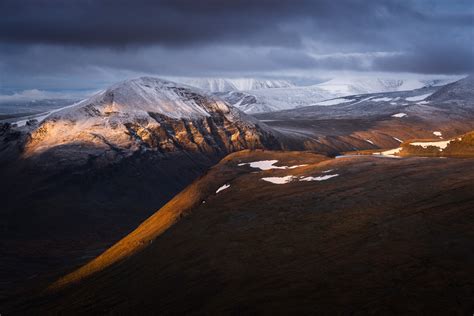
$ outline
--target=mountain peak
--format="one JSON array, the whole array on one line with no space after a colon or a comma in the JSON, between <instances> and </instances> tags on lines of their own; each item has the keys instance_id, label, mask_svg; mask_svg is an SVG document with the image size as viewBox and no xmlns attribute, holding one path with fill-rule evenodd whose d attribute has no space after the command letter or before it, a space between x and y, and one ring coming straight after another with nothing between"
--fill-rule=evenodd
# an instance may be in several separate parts
<instances>
[{"instance_id":1,"label":"mountain peak","mask_svg":"<svg viewBox=\"0 0 474 316\"><path fill-rule=\"evenodd\" d=\"M131 79L120 82L82 102L80 105L95 104L100 112L115 113L121 113L125 112L129 114L133 113L137 114L147 112L159 113L174 119L191 118L210 116L210 112L218 111L229 113L229 107L222 101L204 92L185 85L180 84L164 79L152 77L138 77L140 78Z\"/></svg>"},{"instance_id":2,"label":"mountain peak","mask_svg":"<svg viewBox=\"0 0 474 316\"><path fill-rule=\"evenodd\" d=\"M239 111L217 97L200 90L170 81L151 77L141 77L120 82L101 92L85 100L51 114L30 131L31 136L25 146L25 157L35 156L39 153L51 151L65 157L80 157L81 163L87 162L90 157L101 157L105 155L118 155L126 157L138 151L157 151L163 154L171 152L197 152L218 157L233 151L249 148L264 148L278 144L265 125Z\"/></svg>"}]
</instances>

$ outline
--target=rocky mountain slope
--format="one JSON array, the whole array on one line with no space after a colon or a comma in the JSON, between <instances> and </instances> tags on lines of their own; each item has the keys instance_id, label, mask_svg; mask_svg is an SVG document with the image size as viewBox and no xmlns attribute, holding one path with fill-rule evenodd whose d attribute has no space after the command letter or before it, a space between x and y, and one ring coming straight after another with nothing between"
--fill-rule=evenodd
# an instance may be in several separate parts
<instances>
[{"instance_id":1,"label":"rocky mountain slope","mask_svg":"<svg viewBox=\"0 0 474 316\"><path fill-rule=\"evenodd\" d=\"M183 151L223 155L230 152L247 148L276 147L278 143L268 128L254 119L242 113L213 96L197 90L159 79L145 77L120 83L100 93L73 106L50 115L36 126L29 131L30 137L24 146L23 157L34 157L47 152L60 157L64 160L73 155L75 162L87 162L94 158L103 162L114 161L140 151L153 150L164 154L175 151Z\"/></svg>"},{"instance_id":2,"label":"rocky mountain slope","mask_svg":"<svg viewBox=\"0 0 474 316\"><path fill-rule=\"evenodd\" d=\"M471 75L463 79L446 85L442 87L433 94L427 98L428 101L447 102L473 100L474 98L474 75Z\"/></svg>"},{"instance_id":3,"label":"rocky mountain slope","mask_svg":"<svg viewBox=\"0 0 474 316\"><path fill-rule=\"evenodd\" d=\"M11 309L23 313L44 312L70 314L96 312L116 314L127 313L145 313L153 309L165 314L231 314L235 313L262 314L278 311L282 313L363 314L463 314L472 311L474 284L470 282L474 264L471 252L473 244L472 210L474 206L474 172L471 159L449 159L425 158L389 159L363 156L334 159L307 153L257 151L236 153L225 158L206 175L182 192L125 238L85 266L61 279L40 295L20 300Z\"/></svg>"}]
</instances>

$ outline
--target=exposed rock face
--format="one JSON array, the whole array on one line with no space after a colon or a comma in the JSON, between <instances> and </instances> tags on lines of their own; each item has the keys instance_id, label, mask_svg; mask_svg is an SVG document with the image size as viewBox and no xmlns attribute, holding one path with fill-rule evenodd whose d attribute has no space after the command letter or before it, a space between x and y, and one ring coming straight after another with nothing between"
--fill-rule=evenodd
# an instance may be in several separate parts
<instances>
[{"instance_id":1,"label":"exposed rock face","mask_svg":"<svg viewBox=\"0 0 474 316\"><path fill-rule=\"evenodd\" d=\"M222 156L230 152L250 148L279 148L278 142L269 129L265 125L233 108L216 97L195 89L160 79L144 77L120 83L96 95L73 106L53 114L48 117L36 127L32 125L29 139L25 146L24 157L32 157L46 152L64 158L73 154L75 163L84 163L96 158L105 163L131 155L136 152L152 150L164 154L171 152L182 151Z\"/></svg>"}]
</instances>

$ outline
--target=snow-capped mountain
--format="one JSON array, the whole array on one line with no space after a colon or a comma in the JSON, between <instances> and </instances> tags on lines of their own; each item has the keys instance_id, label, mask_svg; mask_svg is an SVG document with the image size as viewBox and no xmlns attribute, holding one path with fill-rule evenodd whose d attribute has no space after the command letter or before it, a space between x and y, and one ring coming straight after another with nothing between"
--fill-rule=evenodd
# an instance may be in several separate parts
<instances>
[{"instance_id":1,"label":"snow-capped mountain","mask_svg":"<svg viewBox=\"0 0 474 316\"><path fill-rule=\"evenodd\" d=\"M292 109L312 105L325 100L354 95L389 92L404 91L409 91L432 86L438 86L452 82L457 79L431 79L427 80L409 79L397 79L363 78L337 78L319 84L308 86L275 87L272 89L253 89L255 90L236 89L224 92L214 92L219 96L232 105L247 113L253 114Z\"/></svg>"},{"instance_id":2,"label":"snow-capped mountain","mask_svg":"<svg viewBox=\"0 0 474 316\"><path fill-rule=\"evenodd\" d=\"M455 82L449 84L442 87L433 94L427 98L430 101L436 101L440 102L466 100L474 100L474 74Z\"/></svg>"},{"instance_id":3,"label":"snow-capped mountain","mask_svg":"<svg viewBox=\"0 0 474 316\"><path fill-rule=\"evenodd\" d=\"M245 91L250 90L268 89L275 88L288 88L294 85L288 81L284 80L254 79L256 78L172 78L174 81L189 85L197 88L211 92Z\"/></svg>"},{"instance_id":4,"label":"snow-capped mountain","mask_svg":"<svg viewBox=\"0 0 474 316\"><path fill-rule=\"evenodd\" d=\"M277 111L297 108L310 105L320 101L340 96L340 94L329 92L316 86L311 86L307 87L294 87L284 88L264 89L248 91L232 91L224 93L215 93L220 97L232 105L245 112L251 114Z\"/></svg>"},{"instance_id":5,"label":"snow-capped mountain","mask_svg":"<svg viewBox=\"0 0 474 316\"><path fill-rule=\"evenodd\" d=\"M33 128L29 132L31 136L26 144L24 153L27 157L50 151L57 153L64 157L74 152L74 159L88 160L92 156L126 157L138 151L154 150L163 153L177 151L186 151L220 155L237 150L249 148L263 148L277 145L269 129L262 124L212 95L190 87L151 77L143 77L118 83L110 88L76 104L50 114L36 126L29 124L26 128Z\"/></svg>"},{"instance_id":6,"label":"snow-capped mountain","mask_svg":"<svg viewBox=\"0 0 474 316\"><path fill-rule=\"evenodd\" d=\"M450 83L458 79L459 78L447 79L401 79L379 78L371 78L356 77L352 78L335 78L325 82L315 85L318 87L328 92L342 96L386 92L405 91L418 89L430 86L438 86Z\"/></svg>"}]
</instances>

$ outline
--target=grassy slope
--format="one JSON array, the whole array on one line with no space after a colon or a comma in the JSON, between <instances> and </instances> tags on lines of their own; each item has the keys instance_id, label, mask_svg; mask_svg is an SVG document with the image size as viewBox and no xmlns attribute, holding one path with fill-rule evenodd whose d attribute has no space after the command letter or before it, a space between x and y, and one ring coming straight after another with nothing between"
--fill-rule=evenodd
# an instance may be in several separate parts
<instances>
[{"instance_id":1,"label":"grassy slope","mask_svg":"<svg viewBox=\"0 0 474 316\"><path fill-rule=\"evenodd\" d=\"M343 313L456 313L471 312L473 305L474 284L473 229L474 189L472 159L384 159L367 157L326 160L316 155L297 153L244 152L231 155L183 192L130 235L92 263L58 284L72 282L94 270L105 269L89 276L81 282L22 305L26 311L75 313L102 312L129 313L292 313L296 312ZM322 182L299 182L277 185L261 181L262 176L319 175L326 169L334 169L341 176ZM235 167L239 162L278 158L285 164L310 163L305 167L289 170L274 170L258 172L247 167ZM216 195L214 191L224 183L231 183L230 188ZM176 223L177 217L188 214ZM128 259L115 262L130 254Z\"/></svg>"},{"instance_id":2,"label":"grassy slope","mask_svg":"<svg viewBox=\"0 0 474 316\"><path fill-rule=\"evenodd\" d=\"M105 252L98 257L79 269L55 282L50 289L56 289L68 284L79 280L104 269L109 266L134 254L142 249L179 220L184 215L193 208L197 206L208 196L214 192L223 184L230 181L245 172L245 169L228 167L226 163L241 158L245 158L249 151L241 151L243 152L229 155L217 166L212 168L210 172L193 183L177 195L152 216L145 221L136 229ZM309 161L320 161L326 158L322 156L308 153L293 152L295 153L275 153L271 156L276 157L280 156L284 157L286 162L297 164L300 160ZM261 155L265 156L265 151L255 151L252 156L255 160Z\"/></svg>"}]
</instances>

